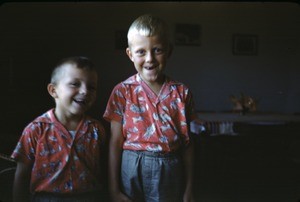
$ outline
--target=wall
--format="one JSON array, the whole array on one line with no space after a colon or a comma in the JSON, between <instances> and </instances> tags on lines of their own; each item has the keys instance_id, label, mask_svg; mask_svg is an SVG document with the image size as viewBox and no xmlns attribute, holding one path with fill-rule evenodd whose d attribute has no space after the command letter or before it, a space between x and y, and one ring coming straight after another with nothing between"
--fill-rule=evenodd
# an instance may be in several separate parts
<instances>
[{"instance_id":1,"label":"wall","mask_svg":"<svg viewBox=\"0 0 300 202\"><path fill-rule=\"evenodd\" d=\"M256 3L180 2L156 2L128 3L106 2L28 3L14 2L1 5L0 10L0 55L2 96L1 97L2 113L1 124L9 131L19 132L24 125L36 116L54 105L46 90L46 86L49 79L50 71L56 62L63 57L74 55L84 55L89 57L97 64L100 76L99 96L96 104L91 112L94 116L101 117L110 92L115 84L136 72L123 50L115 49L115 31L120 30L127 30L131 22L138 16L145 13L152 13L163 17L173 30L176 23L199 24L202 29L200 46L176 46L168 64L167 73L175 79L180 80L189 85L194 94L197 110L222 111L232 110L229 95L233 94L237 95L242 92L259 99L258 110L291 113L300 112L300 38L300 5L293 3ZM258 36L258 54L250 56L232 54L232 34L252 34Z\"/></svg>"}]
</instances>

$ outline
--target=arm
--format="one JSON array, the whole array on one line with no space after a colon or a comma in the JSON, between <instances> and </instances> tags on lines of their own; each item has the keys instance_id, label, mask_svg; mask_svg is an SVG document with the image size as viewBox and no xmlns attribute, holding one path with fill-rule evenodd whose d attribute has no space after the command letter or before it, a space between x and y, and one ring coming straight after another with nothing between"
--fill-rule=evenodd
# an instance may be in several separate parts
<instances>
[{"instance_id":1,"label":"arm","mask_svg":"<svg viewBox=\"0 0 300 202\"><path fill-rule=\"evenodd\" d=\"M194 170L194 166L193 161L194 163L194 144L192 139L190 142L190 143L185 150L183 156L185 172L186 185L184 195L183 201L185 202L189 202L194 201L193 194L193 181L194 173L193 175Z\"/></svg>"},{"instance_id":2,"label":"arm","mask_svg":"<svg viewBox=\"0 0 300 202\"><path fill-rule=\"evenodd\" d=\"M121 164L121 160L123 148L124 138L122 134L122 127L121 123L115 121L111 121L111 135L109 145L109 186L112 199L112 201L118 201L116 202L123 201L131 201L128 197L123 194L120 189L120 182Z\"/></svg>"},{"instance_id":3,"label":"arm","mask_svg":"<svg viewBox=\"0 0 300 202\"><path fill-rule=\"evenodd\" d=\"M31 165L27 163L19 162L17 164L13 186L13 201L16 202L29 202L30 200L30 185L31 171L32 167Z\"/></svg>"}]
</instances>

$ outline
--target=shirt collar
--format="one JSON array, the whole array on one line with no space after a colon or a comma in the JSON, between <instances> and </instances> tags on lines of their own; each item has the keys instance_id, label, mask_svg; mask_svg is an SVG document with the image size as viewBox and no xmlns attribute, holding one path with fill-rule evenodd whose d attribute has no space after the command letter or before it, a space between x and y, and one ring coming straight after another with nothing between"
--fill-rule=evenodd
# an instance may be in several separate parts
<instances>
[{"instance_id":1,"label":"shirt collar","mask_svg":"<svg viewBox=\"0 0 300 202\"><path fill-rule=\"evenodd\" d=\"M143 81L139 74L138 73L130 77L123 82L124 84L135 85L140 85ZM177 81L176 81L165 75L166 78L165 83L168 85L179 85L182 83Z\"/></svg>"},{"instance_id":2,"label":"shirt collar","mask_svg":"<svg viewBox=\"0 0 300 202\"><path fill-rule=\"evenodd\" d=\"M54 111L55 109L53 108L51 109L45 113L34 120L34 122L48 123L50 123L48 124L53 123L51 124L59 122L55 116ZM86 117L84 117L84 122L87 124L92 122L92 120L90 118Z\"/></svg>"}]
</instances>

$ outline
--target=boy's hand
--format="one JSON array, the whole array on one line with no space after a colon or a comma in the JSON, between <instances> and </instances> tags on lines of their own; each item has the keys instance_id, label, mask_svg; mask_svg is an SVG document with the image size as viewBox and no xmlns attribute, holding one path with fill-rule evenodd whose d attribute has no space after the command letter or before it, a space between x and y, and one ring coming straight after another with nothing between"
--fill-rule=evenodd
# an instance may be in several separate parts
<instances>
[{"instance_id":1,"label":"boy's hand","mask_svg":"<svg viewBox=\"0 0 300 202\"><path fill-rule=\"evenodd\" d=\"M184 162L186 173L186 186L183 198L183 202L194 202L195 200L193 194L193 178L194 166L193 161L194 163L194 144L192 140L190 144L188 147L187 147L184 153Z\"/></svg>"},{"instance_id":2,"label":"boy's hand","mask_svg":"<svg viewBox=\"0 0 300 202\"><path fill-rule=\"evenodd\" d=\"M32 165L28 164L29 163L17 162L17 166L14 179L13 190L13 201L16 202L25 202L30 201L30 180Z\"/></svg>"},{"instance_id":3,"label":"boy's hand","mask_svg":"<svg viewBox=\"0 0 300 202\"><path fill-rule=\"evenodd\" d=\"M117 192L119 193L112 194L112 195L111 197L113 202L131 202L133 201L126 196L126 195L121 192Z\"/></svg>"},{"instance_id":4,"label":"boy's hand","mask_svg":"<svg viewBox=\"0 0 300 202\"><path fill-rule=\"evenodd\" d=\"M193 195L190 193L185 193L183 198L183 202L195 202Z\"/></svg>"}]
</instances>

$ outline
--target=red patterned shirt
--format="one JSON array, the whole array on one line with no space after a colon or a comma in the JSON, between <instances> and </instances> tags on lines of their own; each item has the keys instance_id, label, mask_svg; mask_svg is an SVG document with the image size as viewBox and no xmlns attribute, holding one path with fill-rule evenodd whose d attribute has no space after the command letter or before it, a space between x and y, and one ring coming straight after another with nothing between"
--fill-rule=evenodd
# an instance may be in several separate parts
<instances>
[{"instance_id":1,"label":"red patterned shirt","mask_svg":"<svg viewBox=\"0 0 300 202\"><path fill-rule=\"evenodd\" d=\"M192 95L189 89L183 84L167 78L160 91L159 96L155 94L140 77L138 74L135 75L120 83L114 88L110 97L104 114L104 118L109 121L114 120L122 123L122 131L125 138L123 149L132 150L142 150L158 152L168 152L175 151L183 145L189 144L189 122L195 118Z\"/></svg>"},{"instance_id":2,"label":"red patterned shirt","mask_svg":"<svg viewBox=\"0 0 300 202\"><path fill-rule=\"evenodd\" d=\"M52 109L37 118L26 127L12 155L17 161L21 161L33 165L31 177L31 183L30 188L31 192L67 193L79 193L100 190L102 185L101 172L101 151L105 131L101 123L93 119L86 117L80 123L73 137L69 131L55 118L54 113Z\"/></svg>"}]
</instances>

